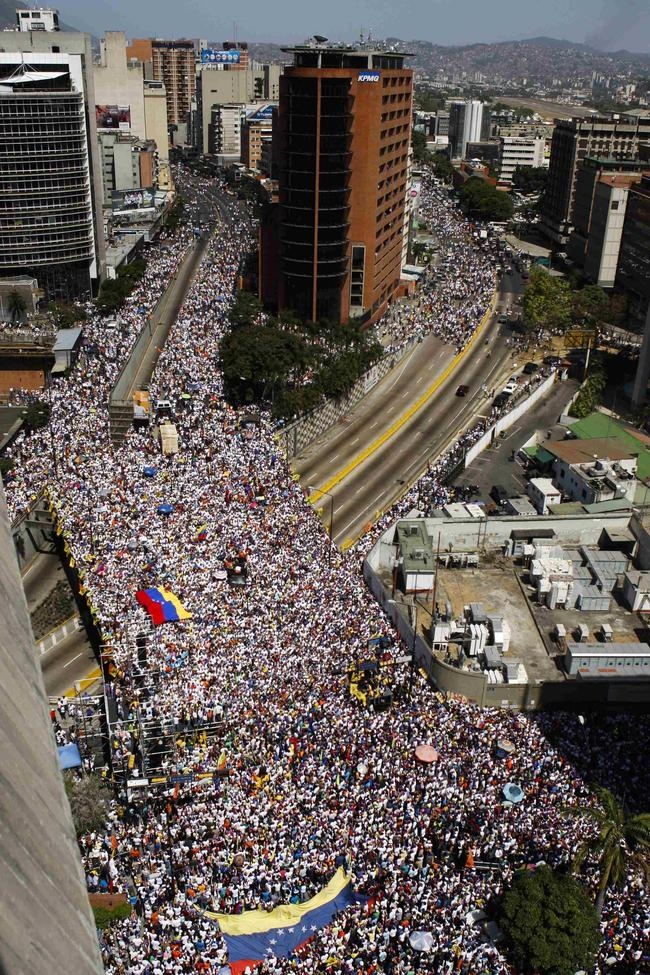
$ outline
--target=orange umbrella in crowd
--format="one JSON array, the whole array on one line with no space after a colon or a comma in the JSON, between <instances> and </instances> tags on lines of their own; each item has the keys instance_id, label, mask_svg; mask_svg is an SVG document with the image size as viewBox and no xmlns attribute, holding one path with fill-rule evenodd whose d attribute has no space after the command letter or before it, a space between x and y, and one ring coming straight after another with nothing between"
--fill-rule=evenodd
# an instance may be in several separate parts
<instances>
[{"instance_id":1,"label":"orange umbrella in crowd","mask_svg":"<svg viewBox=\"0 0 650 975\"><path fill-rule=\"evenodd\" d=\"M438 760L440 756L436 749L432 746L427 744L416 746L415 753L415 757L421 762L425 764L430 764Z\"/></svg>"}]
</instances>

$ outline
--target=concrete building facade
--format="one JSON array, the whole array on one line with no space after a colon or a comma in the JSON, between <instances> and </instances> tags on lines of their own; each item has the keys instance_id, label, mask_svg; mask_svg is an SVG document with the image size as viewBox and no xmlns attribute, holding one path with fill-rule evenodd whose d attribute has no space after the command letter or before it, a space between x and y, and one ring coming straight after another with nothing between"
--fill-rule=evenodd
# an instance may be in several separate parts
<instances>
[{"instance_id":1,"label":"concrete building facade","mask_svg":"<svg viewBox=\"0 0 650 975\"><path fill-rule=\"evenodd\" d=\"M164 82L166 95L168 127L185 126L196 91L196 53L192 40L155 40L151 41L152 79ZM135 40L133 50L140 50L141 42Z\"/></svg>"},{"instance_id":2,"label":"concrete building facade","mask_svg":"<svg viewBox=\"0 0 650 975\"><path fill-rule=\"evenodd\" d=\"M452 101L449 106L449 113L448 132L451 157L459 159L465 158L466 150L468 142L480 142L486 133L484 128L483 109L483 103L477 100L470 100L466 101Z\"/></svg>"},{"instance_id":3,"label":"concrete building facade","mask_svg":"<svg viewBox=\"0 0 650 975\"><path fill-rule=\"evenodd\" d=\"M498 157L499 183L510 184L515 170L519 167L543 167L545 163L545 139L536 137L523 137L501 136L499 140Z\"/></svg>"},{"instance_id":4,"label":"concrete building facade","mask_svg":"<svg viewBox=\"0 0 650 975\"><path fill-rule=\"evenodd\" d=\"M104 241L101 221L102 189L96 130L92 52L88 34L38 31L3 32L1 37L0 76L3 92L0 102L0 275L29 274L36 277L48 298L74 299L92 295L97 289L104 268Z\"/></svg>"},{"instance_id":5,"label":"concrete building facade","mask_svg":"<svg viewBox=\"0 0 650 975\"><path fill-rule=\"evenodd\" d=\"M618 204L609 208L612 216L624 216L628 193L620 194L616 191L627 189L636 182L640 181L644 164L640 160L624 161L613 158L586 157L578 166L573 207L573 228L567 242L567 255L578 267L586 272L587 248L590 252L590 280L600 283L599 278L610 281L605 287L612 287L615 278L616 266L611 271L612 257L618 258L622 220L614 219L611 225L612 240L607 240L609 224L605 211L606 197L611 195L610 204ZM600 271L600 261L603 248L607 251L607 270ZM598 207L594 210L598 184Z\"/></svg>"},{"instance_id":6,"label":"concrete building facade","mask_svg":"<svg viewBox=\"0 0 650 975\"><path fill-rule=\"evenodd\" d=\"M569 120L556 120L551 146L548 181L544 196L544 207L541 214L540 229L549 239L561 246L565 246L572 229L578 164L588 156L614 157L620 160L635 160L638 156L639 144L650 136L650 112L607 117L574 118Z\"/></svg>"},{"instance_id":7,"label":"concrete building facade","mask_svg":"<svg viewBox=\"0 0 650 975\"><path fill-rule=\"evenodd\" d=\"M299 316L314 320L328 318L342 323L355 316L367 321L377 320L399 288L409 169L413 81L412 72L404 67L405 54L354 48L335 48L318 45L287 49L295 59L281 79L277 134L279 149L279 218L275 224L280 236L273 245L271 235L263 238L262 264L279 260L276 291L262 293L263 300L270 305L294 310ZM268 283L270 277L262 273L261 280Z\"/></svg>"},{"instance_id":8,"label":"concrete building facade","mask_svg":"<svg viewBox=\"0 0 650 975\"><path fill-rule=\"evenodd\" d=\"M247 115L242 127L241 144L242 142L241 161L246 167L252 170L260 170L261 166L263 146L264 141L272 138L273 120L273 114L278 108L272 104L266 104Z\"/></svg>"},{"instance_id":9,"label":"concrete building facade","mask_svg":"<svg viewBox=\"0 0 650 975\"><path fill-rule=\"evenodd\" d=\"M146 123L144 103L143 68L141 63L133 59L127 59L127 47L125 34L120 31L111 31L106 33L100 44L100 63L95 65L93 70L95 91L97 124L99 130L105 127L101 123L110 120L110 129L119 126L120 131L127 132L141 139L147 138ZM126 118L119 122L111 118L110 107L122 107Z\"/></svg>"},{"instance_id":10,"label":"concrete building facade","mask_svg":"<svg viewBox=\"0 0 650 975\"><path fill-rule=\"evenodd\" d=\"M101 975L103 968L70 810L64 790L40 666L35 646L9 525L4 492L0 484L0 782L0 869L3 877L0 886L0 967L4 975L33 975L44 972L65 972L74 975Z\"/></svg>"}]
</instances>

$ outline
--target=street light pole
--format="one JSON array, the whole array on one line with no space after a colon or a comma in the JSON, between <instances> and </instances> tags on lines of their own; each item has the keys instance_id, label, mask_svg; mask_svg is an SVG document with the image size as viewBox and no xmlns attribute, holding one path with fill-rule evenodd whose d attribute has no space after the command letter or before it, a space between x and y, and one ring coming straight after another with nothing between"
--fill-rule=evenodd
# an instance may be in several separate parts
<instances>
[{"instance_id":1,"label":"street light pole","mask_svg":"<svg viewBox=\"0 0 650 975\"><path fill-rule=\"evenodd\" d=\"M334 499L332 494L325 490L309 485L308 489L312 495L317 495L319 496L310 498L310 501L314 502L320 497L327 496L329 500L330 508L328 530L329 545L328 556L328 566L331 566L333 542L334 508Z\"/></svg>"}]
</instances>

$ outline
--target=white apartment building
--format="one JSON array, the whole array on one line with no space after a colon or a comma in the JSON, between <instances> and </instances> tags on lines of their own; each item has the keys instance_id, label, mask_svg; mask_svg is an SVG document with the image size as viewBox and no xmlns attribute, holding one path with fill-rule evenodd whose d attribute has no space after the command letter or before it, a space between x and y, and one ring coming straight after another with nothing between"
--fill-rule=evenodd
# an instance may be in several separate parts
<instances>
[{"instance_id":1,"label":"white apartment building","mask_svg":"<svg viewBox=\"0 0 650 975\"><path fill-rule=\"evenodd\" d=\"M501 136L499 140L499 183L509 184L512 180L513 173L517 167L532 167L537 168L548 164L548 160L545 160L545 139L538 137L521 137Z\"/></svg>"}]
</instances>

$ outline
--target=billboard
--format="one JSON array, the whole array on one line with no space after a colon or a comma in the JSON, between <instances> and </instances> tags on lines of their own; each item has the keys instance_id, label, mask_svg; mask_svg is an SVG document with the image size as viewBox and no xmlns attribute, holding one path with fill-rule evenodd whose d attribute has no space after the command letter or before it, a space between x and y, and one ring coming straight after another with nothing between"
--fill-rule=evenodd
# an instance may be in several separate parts
<instances>
[{"instance_id":1,"label":"billboard","mask_svg":"<svg viewBox=\"0 0 650 975\"><path fill-rule=\"evenodd\" d=\"M150 208L154 207L155 199L154 188L137 188L130 190L114 190L111 194L111 205L114 212L120 210L130 210Z\"/></svg>"},{"instance_id":2,"label":"billboard","mask_svg":"<svg viewBox=\"0 0 650 975\"><path fill-rule=\"evenodd\" d=\"M248 116L247 117L246 122L268 121L272 120L273 112L275 105L269 104L255 111Z\"/></svg>"},{"instance_id":3,"label":"billboard","mask_svg":"<svg viewBox=\"0 0 650 975\"><path fill-rule=\"evenodd\" d=\"M373 70L366 70L359 72L357 81L361 83L378 83L380 79L380 72Z\"/></svg>"},{"instance_id":4,"label":"billboard","mask_svg":"<svg viewBox=\"0 0 650 975\"><path fill-rule=\"evenodd\" d=\"M95 105L96 121L97 128L104 129L126 131L130 130L131 124L130 105L103 105Z\"/></svg>"},{"instance_id":5,"label":"billboard","mask_svg":"<svg viewBox=\"0 0 650 975\"><path fill-rule=\"evenodd\" d=\"M236 50L218 50L207 48L201 50L201 64L240 64L240 51Z\"/></svg>"}]
</instances>

